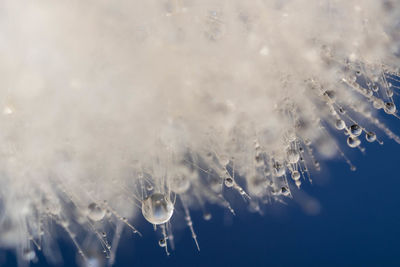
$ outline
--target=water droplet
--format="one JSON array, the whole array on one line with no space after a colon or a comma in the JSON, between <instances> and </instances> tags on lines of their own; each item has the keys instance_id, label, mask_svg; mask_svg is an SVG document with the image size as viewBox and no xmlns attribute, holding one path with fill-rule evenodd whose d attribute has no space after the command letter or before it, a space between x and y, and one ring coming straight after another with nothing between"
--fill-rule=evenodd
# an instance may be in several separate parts
<instances>
[{"instance_id":1,"label":"water droplet","mask_svg":"<svg viewBox=\"0 0 400 267\"><path fill-rule=\"evenodd\" d=\"M358 125L357 124L353 124L352 126L351 124L350 131L351 135L355 136L355 137L359 136L362 132L362 128Z\"/></svg>"},{"instance_id":2,"label":"water droplet","mask_svg":"<svg viewBox=\"0 0 400 267\"><path fill-rule=\"evenodd\" d=\"M105 215L105 210L99 206L95 203L90 203L88 207L88 211L87 215L89 218L90 219L94 221L98 221L102 220Z\"/></svg>"},{"instance_id":3,"label":"water droplet","mask_svg":"<svg viewBox=\"0 0 400 267\"><path fill-rule=\"evenodd\" d=\"M375 92L377 92L379 90L379 86L375 84L372 86L372 90Z\"/></svg>"},{"instance_id":4,"label":"water droplet","mask_svg":"<svg viewBox=\"0 0 400 267\"><path fill-rule=\"evenodd\" d=\"M291 174L292 179L296 181L296 180L300 179L300 173L297 171L293 171Z\"/></svg>"},{"instance_id":5,"label":"water droplet","mask_svg":"<svg viewBox=\"0 0 400 267\"><path fill-rule=\"evenodd\" d=\"M376 109L380 109L384 107L384 103L381 99L377 98L373 101L373 107Z\"/></svg>"},{"instance_id":6,"label":"water droplet","mask_svg":"<svg viewBox=\"0 0 400 267\"><path fill-rule=\"evenodd\" d=\"M233 179L231 177L227 177L226 179L225 177L224 183L226 187L232 187L234 183Z\"/></svg>"},{"instance_id":7,"label":"water droplet","mask_svg":"<svg viewBox=\"0 0 400 267\"><path fill-rule=\"evenodd\" d=\"M288 196L290 193L289 189L286 187L282 187L281 190L281 194L285 196Z\"/></svg>"},{"instance_id":8,"label":"water droplet","mask_svg":"<svg viewBox=\"0 0 400 267\"><path fill-rule=\"evenodd\" d=\"M396 107L394 103L390 102L386 102L384 105L384 111L388 114L394 114L396 111Z\"/></svg>"},{"instance_id":9,"label":"water droplet","mask_svg":"<svg viewBox=\"0 0 400 267\"><path fill-rule=\"evenodd\" d=\"M376 134L373 132L370 132L366 133L366 140L369 142L374 142L376 139Z\"/></svg>"},{"instance_id":10,"label":"water droplet","mask_svg":"<svg viewBox=\"0 0 400 267\"><path fill-rule=\"evenodd\" d=\"M349 147L354 148L360 145L361 141L356 137L354 136L352 137L351 135L349 138L348 136L347 142L348 146L351 146Z\"/></svg>"},{"instance_id":11,"label":"water droplet","mask_svg":"<svg viewBox=\"0 0 400 267\"><path fill-rule=\"evenodd\" d=\"M153 190L153 186L150 184L148 184L146 188L148 192L149 191L152 191Z\"/></svg>"},{"instance_id":12,"label":"water droplet","mask_svg":"<svg viewBox=\"0 0 400 267\"><path fill-rule=\"evenodd\" d=\"M166 246L166 242L165 238L163 238L159 240L159 246L161 247L165 247Z\"/></svg>"},{"instance_id":13,"label":"water droplet","mask_svg":"<svg viewBox=\"0 0 400 267\"><path fill-rule=\"evenodd\" d=\"M203 219L207 221L211 219L212 217L211 213L207 213L209 212L203 214Z\"/></svg>"},{"instance_id":14,"label":"water droplet","mask_svg":"<svg viewBox=\"0 0 400 267\"><path fill-rule=\"evenodd\" d=\"M338 130L343 130L346 126L345 122L343 120L339 119L337 121L336 119L335 126Z\"/></svg>"},{"instance_id":15,"label":"water droplet","mask_svg":"<svg viewBox=\"0 0 400 267\"><path fill-rule=\"evenodd\" d=\"M169 221L173 214L174 207L172 203L164 194L158 193L154 193L142 201L142 213L146 220L151 223L156 225L165 223Z\"/></svg>"}]
</instances>

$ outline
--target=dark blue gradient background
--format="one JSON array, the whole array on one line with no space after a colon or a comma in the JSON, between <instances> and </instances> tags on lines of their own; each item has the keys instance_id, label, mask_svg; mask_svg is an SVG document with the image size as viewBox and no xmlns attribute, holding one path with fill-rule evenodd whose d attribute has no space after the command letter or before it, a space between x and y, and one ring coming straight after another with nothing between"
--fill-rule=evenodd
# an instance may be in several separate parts
<instances>
[{"instance_id":1,"label":"dark blue gradient background","mask_svg":"<svg viewBox=\"0 0 400 267\"><path fill-rule=\"evenodd\" d=\"M275 204L265 207L265 214L261 216L247 211L238 204L238 216L232 216L226 211L220 208L210 207L213 217L210 221L203 221L201 212L193 210L193 220L202 252L196 250L189 231L185 227L176 231L176 249L168 257L158 245L159 236L155 234L150 224L144 223L137 225L145 237L134 236L130 231L125 230L117 254L116 267L131 266L400 266L400 195L398 191L400 187L400 146L393 141L383 137L385 145L362 143L367 149L366 155L362 155L357 149L353 150L344 147L346 137L342 135L340 141L346 153L358 168L356 172L352 172L342 159L326 161L322 166L324 171L312 175L323 177L324 183L304 184L304 192L320 201L322 209L317 216L308 215L296 201L290 199L287 205ZM60 243L64 259L64 266L76 266L75 248L64 235ZM13 253L2 251L0 257L0 266L17 266ZM387 124L396 132L400 132L400 122L390 118ZM40 261L32 266L50 266L40 254Z\"/></svg>"}]
</instances>

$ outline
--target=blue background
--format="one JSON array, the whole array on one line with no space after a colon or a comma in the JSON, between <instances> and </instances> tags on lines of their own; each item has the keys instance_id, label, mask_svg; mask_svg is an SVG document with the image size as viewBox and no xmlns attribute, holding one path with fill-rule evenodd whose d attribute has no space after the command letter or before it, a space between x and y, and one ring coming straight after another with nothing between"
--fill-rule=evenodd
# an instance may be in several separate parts
<instances>
[{"instance_id":1,"label":"blue background","mask_svg":"<svg viewBox=\"0 0 400 267\"><path fill-rule=\"evenodd\" d=\"M333 160L323 163L323 172L312 174L326 178L323 184L304 185L303 189L311 196L319 201L322 207L320 213L314 216L307 214L295 200L289 200L287 205L277 203L265 207L263 216L248 212L239 204L237 217L220 208L209 207L214 217L209 221L204 221L200 211L192 211L194 225L202 251L197 252L187 227L176 231L176 248L170 256L166 256L164 250L158 246L159 235L155 234L150 224L140 224L139 228L144 235L141 239L125 229L117 254L116 267L129 266L400 266L400 195L398 191L400 184L399 168L400 164L400 145L384 137L385 145L363 143L368 150L365 156L357 150L344 149L346 153L358 167L357 172L352 172L342 159ZM60 242L64 259L64 266L75 266L75 249L65 235ZM0 266L17 266L13 253L0 251ZM399 134L400 122L391 118L388 125ZM50 266L40 254L38 263L31 266ZM342 136L342 148L346 137Z\"/></svg>"}]
</instances>

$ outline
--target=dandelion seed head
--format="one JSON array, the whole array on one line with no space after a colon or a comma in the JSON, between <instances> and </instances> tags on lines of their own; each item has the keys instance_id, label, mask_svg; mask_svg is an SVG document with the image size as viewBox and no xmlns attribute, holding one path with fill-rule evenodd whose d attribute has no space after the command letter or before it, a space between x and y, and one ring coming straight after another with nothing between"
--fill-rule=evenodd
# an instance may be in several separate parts
<instances>
[{"instance_id":1,"label":"dandelion seed head","mask_svg":"<svg viewBox=\"0 0 400 267\"><path fill-rule=\"evenodd\" d=\"M98 242L112 262L115 247L124 226L139 235L135 219L141 215L158 229L160 244L168 254L174 243L170 223L175 209L181 212L197 246L196 233L190 215L191 208L204 209L204 220L212 219L205 207L210 203L236 213L224 194L231 192L244 200L252 211L260 212L261 205L293 197L291 191L318 176L322 160L339 156L354 171L354 166L346 155L347 147L364 152L364 143L380 142L384 135L400 144L400 138L380 121L383 116L399 117L396 105L400 79L400 37L398 31L400 7L396 1L354 0L320 1L315 0L263 1L170 0L128 1L74 1L57 2L41 0L30 3L4 0L0 12L0 61L1 126L0 136L1 208L0 229L2 246L15 248L21 257L28 261L36 260L33 248L39 246L52 251L50 223L56 223L67 233L82 258L90 261L85 244ZM318 213L321 207L315 200L304 197L303 209L312 214ZM79 232L90 232L95 241L88 242Z\"/></svg>"}]
</instances>

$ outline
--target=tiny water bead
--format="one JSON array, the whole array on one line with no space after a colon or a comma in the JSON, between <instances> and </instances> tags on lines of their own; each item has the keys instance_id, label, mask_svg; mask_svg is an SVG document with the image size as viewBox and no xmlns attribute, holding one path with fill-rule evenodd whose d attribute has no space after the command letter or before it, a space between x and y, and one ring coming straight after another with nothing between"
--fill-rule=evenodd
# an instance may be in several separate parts
<instances>
[{"instance_id":1,"label":"tiny water bead","mask_svg":"<svg viewBox=\"0 0 400 267\"><path fill-rule=\"evenodd\" d=\"M211 213L207 212L203 214L203 219L207 221L211 220L212 216Z\"/></svg>"},{"instance_id":2,"label":"tiny water bead","mask_svg":"<svg viewBox=\"0 0 400 267\"><path fill-rule=\"evenodd\" d=\"M289 189L286 187L282 187L281 190L281 194L285 196L288 196L290 193Z\"/></svg>"},{"instance_id":3,"label":"tiny water bead","mask_svg":"<svg viewBox=\"0 0 400 267\"><path fill-rule=\"evenodd\" d=\"M89 203L88 209L87 207L88 211L87 216L93 221L99 221L103 219L106 213L104 209L99 206L95 203L91 203L90 205Z\"/></svg>"},{"instance_id":4,"label":"tiny water bead","mask_svg":"<svg viewBox=\"0 0 400 267\"><path fill-rule=\"evenodd\" d=\"M356 137L360 135L361 135L362 131L362 129L359 125L355 124L353 124L352 126L351 124L350 131L351 135Z\"/></svg>"},{"instance_id":5,"label":"tiny water bead","mask_svg":"<svg viewBox=\"0 0 400 267\"><path fill-rule=\"evenodd\" d=\"M297 171L293 171L291 174L292 179L295 180L295 181L300 179L300 173Z\"/></svg>"},{"instance_id":6,"label":"tiny water bead","mask_svg":"<svg viewBox=\"0 0 400 267\"><path fill-rule=\"evenodd\" d=\"M352 136L354 137L350 136L349 136L347 140L347 143L349 147L354 148L360 145L361 141L357 138L359 137Z\"/></svg>"},{"instance_id":7,"label":"tiny water bead","mask_svg":"<svg viewBox=\"0 0 400 267\"><path fill-rule=\"evenodd\" d=\"M145 219L152 224L157 225L165 223L169 221L173 214L174 208L173 203L164 194L158 193L154 193L142 201L142 213Z\"/></svg>"},{"instance_id":8,"label":"tiny water bead","mask_svg":"<svg viewBox=\"0 0 400 267\"><path fill-rule=\"evenodd\" d=\"M165 238L163 238L159 240L159 246L162 247L166 247L166 242Z\"/></svg>"},{"instance_id":9,"label":"tiny water bead","mask_svg":"<svg viewBox=\"0 0 400 267\"><path fill-rule=\"evenodd\" d=\"M336 119L335 125L336 129L341 130L343 130L346 126L345 122L343 120L339 119L337 121Z\"/></svg>"},{"instance_id":10,"label":"tiny water bead","mask_svg":"<svg viewBox=\"0 0 400 267\"><path fill-rule=\"evenodd\" d=\"M366 140L369 142L374 142L376 139L376 134L373 132L370 132L366 133Z\"/></svg>"},{"instance_id":11,"label":"tiny water bead","mask_svg":"<svg viewBox=\"0 0 400 267\"><path fill-rule=\"evenodd\" d=\"M394 114L396 111L396 107L394 103L390 102L386 102L384 105L384 111L388 114Z\"/></svg>"},{"instance_id":12,"label":"tiny water bead","mask_svg":"<svg viewBox=\"0 0 400 267\"><path fill-rule=\"evenodd\" d=\"M382 109L384 107L384 103L383 100L382 100L378 98L374 100L373 103L373 107L376 109Z\"/></svg>"},{"instance_id":13,"label":"tiny water bead","mask_svg":"<svg viewBox=\"0 0 400 267\"><path fill-rule=\"evenodd\" d=\"M226 187L232 187L234 183L233 179L231 177L227 177L226 179L225 177L224 183Z\"/></svg>"}]
</instances>

